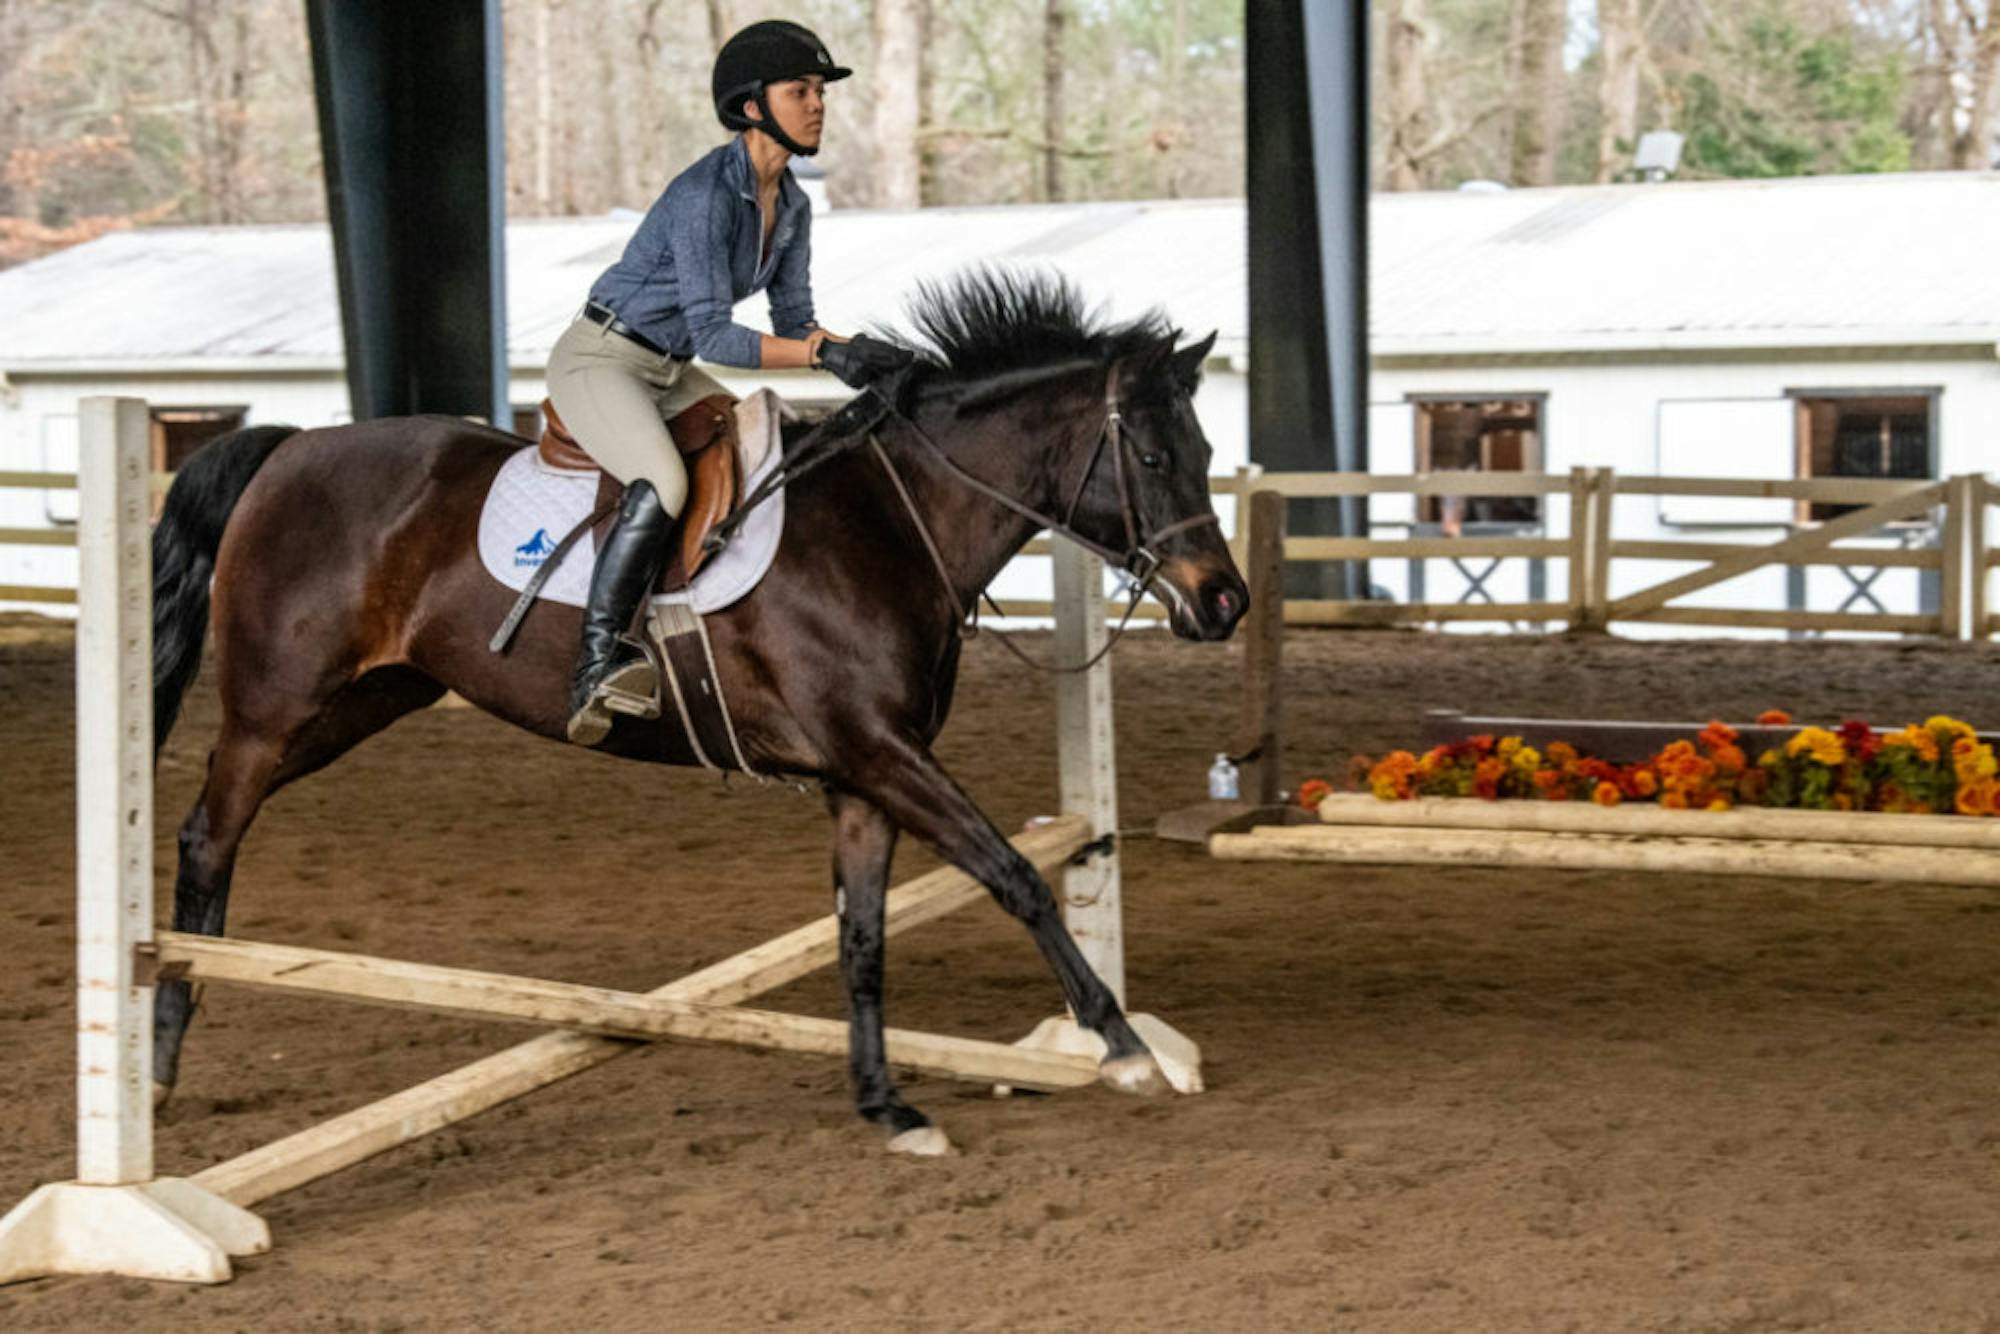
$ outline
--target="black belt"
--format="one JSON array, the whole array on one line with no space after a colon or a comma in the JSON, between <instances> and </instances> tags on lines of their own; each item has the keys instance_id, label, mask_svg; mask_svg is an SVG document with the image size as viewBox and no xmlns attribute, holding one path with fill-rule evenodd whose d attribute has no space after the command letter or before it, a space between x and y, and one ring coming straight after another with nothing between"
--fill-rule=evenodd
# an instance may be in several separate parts
<instances>
[{"instance_id":1,"label":"black belt","mask_svg":"<svg viewBox=\"0 0 2000 1334\"><path fill-rule=\"evenodd\" d=\"M624 322L608 307L594 301L587 301L582 313L584 318L634 343L650 353L680 361L688 361L693 358L678 356L661 347Z\"/></svg>"}]
</instances>

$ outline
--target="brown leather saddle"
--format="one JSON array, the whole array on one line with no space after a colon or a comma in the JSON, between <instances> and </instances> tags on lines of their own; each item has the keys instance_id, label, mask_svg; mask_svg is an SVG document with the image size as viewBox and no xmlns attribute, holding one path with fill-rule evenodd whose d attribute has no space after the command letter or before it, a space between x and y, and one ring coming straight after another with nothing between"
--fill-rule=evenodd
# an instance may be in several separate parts
<instances>
[{"instance_id":1,"label":"brown leather saddle","mask_svg":"<svg viewBox=\"0 0 2000 1334\"><path fill-rule=\"evenodd\" d=\"M741 473L733 395L710 395L667 421L668 431L687 465L690 491L680 519L680 537L658 583L658 592L677 592L687 587L708 554L702 545L713 527L732 511L740 499ZM541 405L545 426L537 448L542 462L555 469L600 472L596 509L608 511L595 527L593 535L600 546L616 514L616 504L625 486L607 471L603 471L565 428L551 402L545 398Z\"/></svg>"}]
</instances>

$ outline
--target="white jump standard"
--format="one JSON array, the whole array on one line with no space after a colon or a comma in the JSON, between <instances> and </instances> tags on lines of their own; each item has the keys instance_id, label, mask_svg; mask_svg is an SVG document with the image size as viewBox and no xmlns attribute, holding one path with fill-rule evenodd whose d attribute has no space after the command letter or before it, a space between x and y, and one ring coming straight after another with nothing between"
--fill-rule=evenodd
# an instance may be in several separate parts
<instances>
[{"instance_id":1,"label":"white jump standard","mask_svg":"<svg viewBox=\"0 0 2000 1334\"><path fill-rule=\"evenodd\" d=\"M78 618L76 635L78 916L77 977L77 1179L39 1188L0 1222L0 1283L59 1273L114 1273L147 1278L216 1283L230 1277L230 1257L269 1250L269 1231L258 1217L187 1180L154 1178L151 1077L153 988L141 950L153 934L151 607L149 417L143 401L98 397L81 405Z\"/></svg>"}]
</instances>

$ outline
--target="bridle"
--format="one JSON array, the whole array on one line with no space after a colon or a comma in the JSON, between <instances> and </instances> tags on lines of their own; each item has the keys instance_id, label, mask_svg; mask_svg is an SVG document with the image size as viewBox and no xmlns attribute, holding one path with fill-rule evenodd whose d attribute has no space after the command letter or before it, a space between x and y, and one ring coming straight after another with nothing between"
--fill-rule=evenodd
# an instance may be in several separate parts
<instances>
[{"instance_id":1,"label":"bridle","mask_svg":"<svg viewBox=\"0 0 2000 1334\"><path fill-rule=\"evenodd\" d=\"M1040 512L996 488L963 468L923 429L891 405L883 416L918 441L953 478L1029 521L1080 546L1130 576L1129 602L1116 628L1097 652L1080 665L1062 667L1037 663L1000 631L993 631L1007 649L1024 662L1043 670L1061 673L1079 672L1097 664L1126 631L1140 601L1150 590L1161 563L1155 548L1170 537L1220 521L1212 511L1183 518L1142 534L1140 518L1128 476L1126 459L1137 450L1126 437L1117 389L1117 364L1107 368L1103 399L1105 415L1082 474L1061 519ZM1075 515L1103 458L1109 454L1126 538L1125 551L1116 551L1080 534L1074 527ZM954 610L959 633L968 639L979 633L976 603L969 611L959 596L939 548L874 428L867 433L870 447L887 472L930 557Z\"/></svg>"}]
</instances>

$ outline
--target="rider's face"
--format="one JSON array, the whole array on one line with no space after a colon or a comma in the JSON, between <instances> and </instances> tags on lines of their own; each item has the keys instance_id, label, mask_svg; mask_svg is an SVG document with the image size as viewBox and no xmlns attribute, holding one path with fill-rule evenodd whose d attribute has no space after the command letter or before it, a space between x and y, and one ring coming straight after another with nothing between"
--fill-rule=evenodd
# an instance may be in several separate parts
<instances>
[{"instance_id":1,"label":"rider's face","mask_svg":"<svg viewBox=\"0 0 2000 1334\"><path fill-rule=\"evenodd\" d=\"M816 74L801 78L773 83L767 86L767 100L779 128L794 141L807 148L817 148L821 140L824 117L824 79ZM745 110L752 119L757 119L757 110L753 104Z\"/></svg>"}]
</instances>

